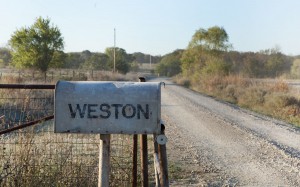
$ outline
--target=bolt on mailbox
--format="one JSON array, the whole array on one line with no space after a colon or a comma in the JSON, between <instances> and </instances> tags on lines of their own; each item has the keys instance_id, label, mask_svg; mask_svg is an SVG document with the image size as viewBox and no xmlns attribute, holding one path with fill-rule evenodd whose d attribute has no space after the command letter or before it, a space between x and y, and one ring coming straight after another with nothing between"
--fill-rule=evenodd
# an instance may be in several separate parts
<instances>
[{"instance_id":1,"label":"bolt on mailbox","mask_svg":"<svg viewBox=\"0 0 300 187\"><path fill-rule=\"evenodd\" d=\"M56 84L55 95L55 132L60 133L87 133L110 134L160 134L161 106L161 91L159 82L110 82L88 81L80 81L74 82L70 81L60 81Z\"/></svg>"}]
</instances>

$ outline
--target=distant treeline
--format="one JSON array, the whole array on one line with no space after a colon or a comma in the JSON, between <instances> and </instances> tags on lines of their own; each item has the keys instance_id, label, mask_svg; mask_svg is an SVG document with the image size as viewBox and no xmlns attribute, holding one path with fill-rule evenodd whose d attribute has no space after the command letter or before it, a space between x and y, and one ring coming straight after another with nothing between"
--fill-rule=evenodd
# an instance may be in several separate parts
<instances>
[{"instance_id":1,"label":"distant treeline","mask_svg":"<svg viewBox=\"0 0 300 187\"><path fill-rule=\"evenodd\" d=\"M226 68L226 73L235 74L240 74L249 77L255 77L259 78L270 77L276 77L284 75L288 76L290 78L300 78L300 56L288 56L275 49L269 49L258 52L240 52L236 51L222 52L218 59L219 64L223 64L223 69ZM66 53L62 52L56 53L52 62L51 67L56 68L76 69L95 70L112 70L112 63L110 63L109 52L104 53L96 52L91 52L88 50L80 52L72 52ZM183 54L188 52L187 50L179 49L171 53L161 56L151 56L151 63L156 64L156 73L162 76L173 76L183 72L194 72L201 67L203 63L208 64L205 60L205 55L201 54L197 62L190 63L188 66L186 63L186 59L184 59ZM139 64L150 63L150 55L139 52L128 54L124 51L118 56L122 56L124 63L128 64L122 68L127 72L131 70L137 71ZM6 48L0 48L0 67L5 67L10 65L12 58L10 50ZM218 67L212 68L208 71L217 71Z\"/></svg>"},{"instance_id":2,"label":"distant treeline","mask_svg":"<svg viewBox=\"0 0 300 187\"><path fill-rule=\"evenodd\" d=\"M163 76L173 76L182 73L187 76L210 74L222 74L226 75L231 74L236 74L254 78L263 78L284 76L290 78L300 78L300 57L294 56L289 56L282 53L276 49L270 49L257 52L219 51L217 55L215 56L207 52L199 51L199 54L188 54L190 49L183 50L179 49L171 53L164 55L161 60L157 65L155 72Z\"/></svg>"},{"instance_id":3,"label":"distant treeline","mask_svg":"<svg viewBox=\"0 0 300 187\"><path fill-rule=\"evenodd\" d=\"M202 28L198 29L192 37L187 48L183 50L176 50L173 52L164 56L160 62L156 67L156 73L161 75L172 76L179 74L193 82L199 82L199 80L208 79L216 75L223 77L229 75L238 75L246 77L255 77L259 78L272 77L276 77L284 75L290 78L300 78L300 63L297 57L288 56L280 52L279 47L276 47L258 52L242 52L234 51L231 43L229 43L229 37L224 28L216 26L206 29Z\"/></svg>"},{"instance_id":4,"label":"distant treeline","mask_svg":"<svg viewBox=\"0 0 300 187\"><path fill-rule=\"evenodd\" d=\"M92 52L88 50L85 50L81 52L73 52L65 53L61 51L55 53L50 65L50 68L59 68L74 69L97 70L112 70L113 66L112 57L113 48L107 48L105 53L96 52ZM117 69L123 73L130 71L135 71L138 69L138 65L145 63L150 63L150 55L138 52L131 54L127 54L125 50L121 48L116 48L116 55L117 65L118 65ZM0 67L10 66L12 59L11 51L7 48L0 48ZM155 64L159 62L162 56L151 56L151 63Z\"/></svg>"}]
</instances>

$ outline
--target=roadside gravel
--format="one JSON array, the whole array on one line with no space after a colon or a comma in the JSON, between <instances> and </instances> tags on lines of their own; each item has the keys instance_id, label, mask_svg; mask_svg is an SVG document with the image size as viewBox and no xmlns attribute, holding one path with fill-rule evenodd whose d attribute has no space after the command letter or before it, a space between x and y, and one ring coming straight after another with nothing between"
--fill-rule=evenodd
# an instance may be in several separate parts
<instances>
[{"instance_id":1,"label":"roadside gravel","mask_svg":"<svg viewBox=\"0 0 300 187\"><path fill-rule=\"evenodd\" d=\"M300 130L282 122L254 113L200 94L176 85L165 79L156 79L151 81L166 82L165 88L162 87L162 118L166 125L166 134L169 140L167 145L169 164L171 168L170 175L171 186L300 186ZM176 172L182 174L177 176Z\"/></svg>"}]
</instances>

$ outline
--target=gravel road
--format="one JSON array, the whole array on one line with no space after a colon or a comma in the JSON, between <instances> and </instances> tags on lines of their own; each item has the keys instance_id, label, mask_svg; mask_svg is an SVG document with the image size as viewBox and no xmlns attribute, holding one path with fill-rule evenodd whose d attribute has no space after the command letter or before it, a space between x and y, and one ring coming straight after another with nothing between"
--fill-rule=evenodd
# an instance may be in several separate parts
<instances>
[{"instance_id":1,"label":"gravel road","mask_svg":"<svg viewBox=\"0 0 300 187\"><path fill-rule=\"evenodd\" d=\"M181 176L177 179L170 177L171 186L300 186L300 130L290 125L280 121L245 110L230 104L218 101L214 99L176 85L165 79L155 79L154 81L162 81L166 83L165 89L162 85L162 118L166 125L166 134L169 140L167 145L169 162L170 166L180 166Z\"/></svg>"}]
</instances>

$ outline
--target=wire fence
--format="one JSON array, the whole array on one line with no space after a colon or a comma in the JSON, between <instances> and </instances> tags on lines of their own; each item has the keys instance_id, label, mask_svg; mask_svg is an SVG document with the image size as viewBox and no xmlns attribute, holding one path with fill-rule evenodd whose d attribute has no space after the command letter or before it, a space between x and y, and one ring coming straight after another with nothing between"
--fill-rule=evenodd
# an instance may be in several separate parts
<instances>
[{"instance_id":1,"label":"wire fence","mask_svg":"<svg viewBox=\"0 0 300 187\"><path fill-rule=\"evenodd\" d=\"M136 80L137 74L136 72L130 72L126 74L126 76L116 73L111 72L113 71L97 70L74 69L50 69L46 72L42 72L35 70L22 70L10 69L0 69L0 82L7 82L12 81L20 83L25 82L50 82L48 83L54 82L58 80L70 80L74 81L97 80L107 81L112 80L121 81L132 80Z\"/></svg>"},{"instance_id":2,"label":"wire fence","mask_svg":"<svg viewBox=\"0 0 300 187\"><path fill-rule=\"evenodd\" d=\"M99 149L100 135L96 134L62 134L54 133L54 124L53 120L48 120L31 126L0 135L0 186L94 186L98 186L98 176L99 170L98 166L99 160ZM54 89L2 89L0 91L0 131L6 130L33 121L49 116L53 115L54 111ZM111 140L111 159L110 186L132 186L133 150L133 135L112 135ZM154 174L153 167L149 167L149 185L154 187ZM153 138L148 136L149 145L147 150L153 153ZM138 180L138 184L141 184L141 176L140 161L138 158ZM152 154L148 154L148 161L149 165L153 164Z\"/></svg>"}]
</instances>

